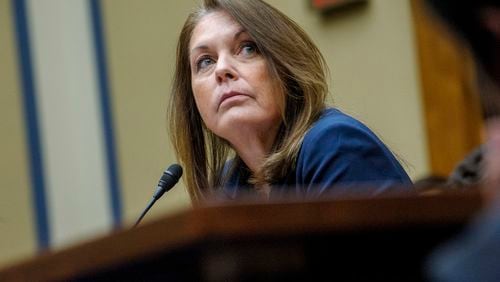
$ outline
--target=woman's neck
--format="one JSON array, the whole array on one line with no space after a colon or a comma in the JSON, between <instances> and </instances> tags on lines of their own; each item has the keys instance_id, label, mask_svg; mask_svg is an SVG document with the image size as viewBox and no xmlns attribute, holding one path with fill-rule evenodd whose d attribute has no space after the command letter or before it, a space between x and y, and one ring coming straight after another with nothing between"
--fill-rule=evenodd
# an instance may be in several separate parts
<instances>
[{"instance_id":1,"label":"woman's neck","mask_svg":"<svg viewBox=\"0 0 500 282\"><path fill-rule=\"evenodd\" d=\"M242 136L242 137L239 141L232 143L233 147L241 159L246 165L254 176L260 173L261 167L266 157L269 153L272 146L272 143L268 140L262 140L258 138L246 138Z\"/></svg>"},{"instance_id":2,"label":"woman's neck","mask_svg":"<svg viewBox=\"0 0 500 282\"><path fill-rule=\"evenodd\" d=\"M230 140L231 145L241 159L246 165L254 176L259 176L261 172L261 168L264 161L271 151L277 134L278 130L273 128L264 132L256 133L253 131L247 133L241 131Z\"/></svg>"}]
</instances>

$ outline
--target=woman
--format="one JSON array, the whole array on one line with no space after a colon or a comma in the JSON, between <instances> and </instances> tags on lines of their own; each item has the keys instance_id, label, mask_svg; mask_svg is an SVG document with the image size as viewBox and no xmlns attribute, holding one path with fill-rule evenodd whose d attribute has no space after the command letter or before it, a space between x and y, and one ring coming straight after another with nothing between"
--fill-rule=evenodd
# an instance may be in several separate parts
<instances>
[{"instance_id":1,"label":"woman","mask_svg":"<svg viewBox=\"0 0 500 282\"><path fill-rule=\"evenodd\" d=\"M301 195L316 195L343 189L337 187L370 183L371 192L376 193L393 186L406 186L411 183L407 175L392 154L370 130L359 122L335 109L326 109L325 100L328 90L325 76L326 66L321 53L301 28L282 13L262 1L205 0L201 8L189 16L181 32L177 49L177 59L170 108L170 127L173 144L180 161L187 169L185 179L192 201L197 202L221 189L231 198L244 191L255 191L260 195L267 197L292 191Z\"/></svg>"}]
</instances>

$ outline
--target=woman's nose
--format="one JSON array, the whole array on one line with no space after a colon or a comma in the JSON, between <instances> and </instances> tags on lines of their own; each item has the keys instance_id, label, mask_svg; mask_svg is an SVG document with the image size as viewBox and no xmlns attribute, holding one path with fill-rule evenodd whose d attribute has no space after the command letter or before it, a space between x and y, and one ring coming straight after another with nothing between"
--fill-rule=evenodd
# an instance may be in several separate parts
<instances>
[{"instance_id":1,"label":"woman's nose","mask_svg":"<svg viewBox=\"0 0 500 282\"><path fill-rule=\"evenodd\" d=\"M215 76L218 83L222 83L226 82L230 80L236 80L238 77L235 63L233 59L229 56L219 56L218 60L216 64Z\"/></svg>"}]
</instances>

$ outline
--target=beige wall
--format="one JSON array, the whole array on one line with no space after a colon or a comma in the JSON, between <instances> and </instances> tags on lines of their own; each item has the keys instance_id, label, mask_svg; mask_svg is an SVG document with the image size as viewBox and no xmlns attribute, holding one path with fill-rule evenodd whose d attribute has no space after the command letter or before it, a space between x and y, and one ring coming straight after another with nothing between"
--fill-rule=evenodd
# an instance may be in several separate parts
<instances>
[{"instance_id":1,"label":"beige wall","mask_svg":"<svg viewBox=\"0 0 500 282\"><path fill-rule=\"evenodd\" d=\"M365 122L408 164L407 171L414 179L424 175L428 171L425 135L423 128L411 14L409 1L370 0L366 6L325 16L310 8L308 0L268 0L274 5L299 23L310 35L322 51L331 69L331 90L335 105ZM131 0L104 0L102 4L107 48L109 76L111 88L119 172L122 189L124 216L128 224L135 220L148 201L163 169L175 161L166 132L166 106L174 63L176 39L186 15L199 1ZM8 42L0 47L0 105L2 138L0 168L3 184L0 194L0 232L2 239L0 246L0 263L33 253L35 245L24 131L20 94L18 87L17 67L9 0L0 0L0 42ZM191 206L182 185L178 185L156 204L147 216L146 221Z\"/></svg>"},{"instance_id":2,"label":"beige wall","mask_svg":"<svg viewBox=\"0 0 500 282\"><path fill-rule=\"evenodd\" d=\"M144 1L126 0L108 0L103 2L103 17L105 21L105 32L108 48L108 61L113 107L120 172L123 193L124 217L129 222L135 220L147 203L164 168L175 161L166 130L166 108L175 55L176 38L179 32L186 14L195 6L196 1L175 1L153 0ZM188 207L188 197L182 185L178 185L164 196L152 209L144 221L152 219L171 210Z\"/></svg>"},{"instance_id":3,"label":"beige wall","mask_svg":"<svg viewBox=\"0 0 500 282\"><path fill-rule=\"evenodd\" d=\"M14 34L11 11L11 2L6 0L0 0L0 40L1 44L0 51L0 128L1 132L0 161L0 177L1 181L0 196L0 266L14 260L20 259L33 254L36 247L36 240L32 209L27 149L25 138L22 99L20 93L16 51L13 38Z\"/></svg>"}]
</instances>

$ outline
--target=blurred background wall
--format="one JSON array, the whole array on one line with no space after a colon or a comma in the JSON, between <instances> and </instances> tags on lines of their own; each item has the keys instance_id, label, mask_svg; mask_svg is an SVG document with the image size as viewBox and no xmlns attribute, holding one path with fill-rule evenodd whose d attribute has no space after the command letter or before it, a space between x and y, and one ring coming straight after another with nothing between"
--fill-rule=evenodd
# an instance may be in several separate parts
<instances>
[{"instance_id":1,"label":"blurred background wall","mask_svg":"<svg viewBox=\"0 0 500 282\"><path fill-rule=\"evenodd\" d=\"M55 0L0 0L0 129L3 137L0 149L0 174L2 181L0 195L0 267L34 254L42 247L57 248L106 234L115 226L132 224L145 206L164 168L175 161L166 130L166 108L174 65L176 39L187 14L199 1L129 0L75 1ZM308 0L267 0L299 23L322 50L331 70L330 84L333 104L368 124L402 160L409 175L415 180L429 173L428 156L420 93L416 47L409 0L399 1L372 0L363 5L323 15L312 8ZM184 187L181 183L155 205L145 220L149 220L191 207ZM32 91L27 91L27 79L32 82ZM31 55L31 65L22 59ZM36 100L29 106L26 101L31 97ZM33 136L33 125L37 128L38 136ZM19 32L24 22L26 33Z\"/></svg>"}]
</instances>

